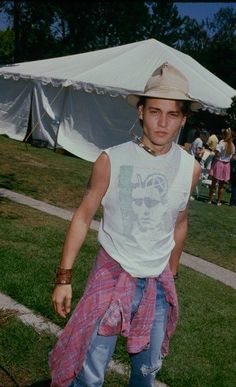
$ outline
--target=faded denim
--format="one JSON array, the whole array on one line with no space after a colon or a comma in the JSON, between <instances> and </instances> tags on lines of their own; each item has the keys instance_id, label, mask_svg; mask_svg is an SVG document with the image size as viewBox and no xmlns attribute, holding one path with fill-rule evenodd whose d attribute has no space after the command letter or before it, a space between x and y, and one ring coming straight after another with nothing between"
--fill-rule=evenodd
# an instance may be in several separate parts
<instances>
[{"instance_id":1,"label":"faded denim","mask_svg":"<svg viewBox=\"0 0 236 387\"><path fill-rule=\"evenodd\" d=\"M151 332L151 338L149 348L138 353L130 355L131 363L131 371L128 387L151 387L155 386L155 378L156 374L160 369L162 364L161 349L162 344L165 334L169 305L166 301L163 288L160 283L157 282L157 299L154 320ZM102 387L104 380L104 375L110 361L116 345L117 336L105 336L97 335L98 323L93 333L83 366L80 372L70 384L69 387ZM132 304L132 314L134 314L137 309L142 298L146 283L146 279L138 279L137 282L135 295Z\"/></svg>"}]
</instances>

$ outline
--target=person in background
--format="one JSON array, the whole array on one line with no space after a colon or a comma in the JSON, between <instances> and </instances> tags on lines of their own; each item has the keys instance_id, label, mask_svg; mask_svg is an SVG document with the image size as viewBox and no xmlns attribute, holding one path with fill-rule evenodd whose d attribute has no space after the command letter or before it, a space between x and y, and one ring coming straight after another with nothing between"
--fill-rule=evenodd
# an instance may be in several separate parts
<instances>
[{"instance_id":1,"label":"person in background","mask_svg":"<svg viewBox=\"0 0 236 387\"><path fill-rule=\"evenodd\" d=\"M215 157L210 174L212 177L212 183L209 190L209 199L208 203L211 204L212 202L213 195L216 189L216 185L218 181L218 196L217 205L221 207L225 185L230 179L230 161L235 151L235 147L232 140L232 132L230 127L226 129L222 129L222 139L217 146L215 153Z\"/></svg>"},{"instance_id":2,"label":"person in background","mask_svg":"<svg viewBox=\"0 0 236 387\"><path fill-rule=\"evenodd\" d=\"M52 387L103 386L105 372L111 359L119 333L127 338L127 345L131 363L129 387L150 387L155 385L155 375L161 367L163 356L167 356L169 339L177 323L178 307L174 280L177 276L179 261L187 231L187 210L190 193L199 179L200 167L193 157L175 143L180 129L185 123L189 112L194 102L188 95L188 80L181 72L166 62L153 73L147 83L143 93L130 95L126 98L131 105L137 107L138 117L142 122L143 136L132 141L112 147L102 152L95 163L85 195L79 207L75 212L66 237L62 256L56 277L56 286L53 293L53 304L56 312L63 318L70 312L72 292L71 285L72 267L86 236L89 226L101 202L104 212L98 235L100 248L83 296L76 308L49 357L49 361L52 377Z\"/></svg>"},{"instance_id":3,"label":"person in background","mask_svg":"<svg viewBox=\"0 0 236 387\"><path fill-rule=\"evenodd\" d=\"M219 140L217 136L216 135L216 131L213 127L211 130L210 128L210 135L206 143L206 144L208 148L211 152L215 152L217 146L219 142Z\"/></svg>"},{"instance_id":4,"label":"person in background","mask_svg":"<svg viewBox=\"0 0 236 387\"><path fill-rule=\"evenodd\" d=\"M198 129L196 129L194 136L194 138L190 148L190 154L193 155L196 160L200 162L203 149L203 142L200 136L200 130Z\"/></svg>"},{"instance_id":5,"label":"person in background","mask_svg":"<svg viewBox=\"0 0 236 387\"><path fill-rule=\"evenodd\" d=\"M218 137L216 135L216 131L213 127L210 131L210 135L205 145L205 151L202 157L203 166L205 170L205 177L208 177L211 167L213 161L215 156L215 151L219 141Z\"/></svg>"},{"instance_id":6,"label":"person in background","mask_svg":"<svg viewBox=\"0 0 236 387\"><path fill-rule=\"evenodd\" d=\"M231 159L230 168L231 166L230 179L231 191L230 202L230 206L235 207L236 207L236 153L234 153Z\"/></svg>"},{"instance_id":7,"label":"person in background","mask_svg":"<svg viewBox=\"0 0 236 387\"><path fill-rule=\"evenodd\" d=\"M195 134L195 138L190 149L190 152L199 163L201 167L203 173L205 166L205 161L204 156L206 156L207 157L205 149L205 145L207 141L209 136L209 132L204 129L203 130L204 124L200 123L197 127ZM198 193L199 191L198 186L197 184L195 193L198 198ZM191 201L195 200L195 197L191 194L190 199Z\"/></svg>"},{"instance_id":8,"label":"person in background","mask_svg":"<svg viewBox=\"0 0 236 387\"><path fill-rule=\"evenodd\" d=\"M206 143L209 136L209 134L206 130L197 128L196 133L195 131L195 136L194 140L190 149L190 153L194 156L196 160L200 163L205 149L205 143Z\"/></svg>"}]
</instances>

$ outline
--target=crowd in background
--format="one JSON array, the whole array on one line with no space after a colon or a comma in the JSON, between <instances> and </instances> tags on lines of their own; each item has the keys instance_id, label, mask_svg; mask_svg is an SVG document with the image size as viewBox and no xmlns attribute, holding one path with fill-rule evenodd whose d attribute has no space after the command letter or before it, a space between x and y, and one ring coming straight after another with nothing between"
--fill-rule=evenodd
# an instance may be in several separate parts
<instances>
[{"instance_id":1,"label":"crowd in background","mask_svg":"<svg viewBox=\"0 0 236 387\"><path fill-rule=\"evenodd\" d=\"M203 123L198 123L187 132L186 140L182 146L190 153L191 153L200 164L202 168L201 180L206 182L209 188L208 199L210 205L213 201L213 196L216 195L216 202L217 206L221 206L225 188L231 194L229 203L231 207L236 207L236 133L230 128L224 128L220 130L216 130L212 128L208 130ZM190 196L193 201L195 196Z\"/></svg>"}]
</instances>

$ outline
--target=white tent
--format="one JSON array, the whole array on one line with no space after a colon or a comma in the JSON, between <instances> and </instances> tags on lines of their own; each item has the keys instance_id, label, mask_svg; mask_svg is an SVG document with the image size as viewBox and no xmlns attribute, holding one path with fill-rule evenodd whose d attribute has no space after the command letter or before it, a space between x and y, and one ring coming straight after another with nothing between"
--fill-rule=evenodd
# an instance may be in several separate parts
<instances>
[{"instance_id":1,"label":"white tent","mask_svg":"<svg viewBox=\"0 0 236 387\"><path fill-rule=\"evenodd\" d=\"M147 80L156 68L166 61L172 64L185 74L189 81L191 96L204 102L205 108L213 112L220 113L230 106L236 91L211 73L192 58L176 50L153 39L143 41L116 47L80 54L17 64L0 67L0 134L5 134L14 139L23 140L26 136L28 124L31 118L32 138L46 141L49 146L53 147L57 144L72 153L87 160L94 161L102 149L129 140L129 130L136 118L136 110L128 105L125 99L129 92L139 92L143 90Z\"/></svg>"}]
</instances>

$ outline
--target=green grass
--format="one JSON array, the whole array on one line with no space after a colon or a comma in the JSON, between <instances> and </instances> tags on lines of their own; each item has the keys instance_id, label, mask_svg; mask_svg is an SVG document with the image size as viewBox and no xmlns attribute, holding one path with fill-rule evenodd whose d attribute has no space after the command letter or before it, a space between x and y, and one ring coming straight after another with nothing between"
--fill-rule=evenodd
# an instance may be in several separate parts
<instances>
[{"instance_id":1,"label":"green grass","mask_svg":"<svg viewBox=\"0 0 236 387\"><path fill-rule=\"evenodd\" d=\"M189 253L228 269L236 272L236 231L235 227L236 209L225 205L218 207L215 205L210 205L203 201L199 201L195 200L194 202L190 202L189 215L189 228L184 250Z\"/></svg>"},{"instance_id":2,"label":"green grass","mask_svg":"<svg viewBox=\"0 0 236 387\"><path fill-rule=\"evenodd\" d=\"M50 217L45 214L21 205L2 199L1 201L0 214L1 218L0 233L1 264L2 282L1 289L13 298L17 300L30 308L38 311L55 322L63 325L61 318L56 318L51 306L51 294L54 285L55 269L58 265L64 239L68 223L56 217ZM97 248L97 236L95 232L91 230L88 235L74 268L75 273L80 269L80 278L78 282L74 277L74 290L77 299L82 294L87 276L93 262Z\"/></svg>"},{"instance_id":3,"label":"green grass","mask_svg":"<svg viewBox=\"0 0 236 387\"><path fill-rule=\"evenodd\" d=\"M235 365L236 352L234 344L236 340L236 316L234 312L236 303L236 291L220 283L201 274L181 266L179 279L177 285L181 308L181 318L176 332L171 341L170 353L158 378L172 387L235 387ZM0 231L1 275L0 290L62 327L66 322L54 314L51 304L51 293L53 288L54 272L58 262L68 222L33 209L2 199L0 203L1 216ZM3 329L0 342L2 355L2 364L14 377L26 378L32 382L42 380L48 377L47 360L47 355L54 342L55 338L44 335L40 337L29 328L18 326L18 322L14 321L12 331ZM98 247L95 231L90 231L74 269L73 282L73 307L81 295ZM127 378L112 373L107 374L105 386L120 387L127 387ZM125 340L120 337L114 358L125 364L129 363L126 352ZM30 352L32 360L27 366L23 355L18 355L22 347L25 352L30 351L33 346L35 352ZM6 349L9 345L10 349L9 356ZM25 328L28 333L21 333ZM35 367L33 362L35 356Z\"/></svg>"},{"instance_id":4,"label":"green grass","mask_svg":"<svg viewBox=\"0 0 236 387\"><path fill-rule=\"evenodd\" d=\"M161 379L171 386L178 387L233 387L235 383L236 366L235 359L236 353L235 348L232 344L236 339L236 333L235 328L236 316L234 312L236 303L236 292L232 289L212 279L186 268L181 267L181 278L177 287L180 303L180 320L171 344L170 353L164 365L161 375Z\"/></svg>"},{"instance_id":5,"label":"green grass","mask_svg":"<svg viewBox=\"0 0 236 387\"><path fill-rule=\"evenodd\" d=\"M3 314L0 310L0 343L1 347L0 356L0 362L1 366L0 371L0 385L4 387L12 387L19 386L23 387L27 386L36 387L50 387L50 375L47 362L48 354L56 342L55 336L44 333L37 333L32 327L24 325L23 323L6 310ZM127 377L119 375L113 372L107 371L106 380L104 387L114 387L125 386L127 383Z\"/></svg>"},{"instance_id":6,"label":"green grass","mask_svg":"<svg viewBox=\"0 0 236 387\"><path fill-rule=\"evenodd\" d=\"M45 381L50 379L47 366L47 358L49 350L52 348L55 342L55 337L44 333L37 333L32 327L26 326L19 320L13 317L9 317L1 326L0 333L0 342L1 346L0 357L0 362L1 366L0 373L0 385L5 387L16 386L15 381L18 386L29 386L35 382L44 381L44 386L46 385ZM1 312L0 314L0 321L1 319Z\"/></svg>"},{"instance_id":7,"label":"green grass","mask_svg":"<svg viewBox=\"0 0 236 387\"><path fill-rule=\"evenodd\" d=\"M0 136L0 149L1 159L0 182L0 186L44 201L65 208L74 208L79 204L89 178L92 167L92 163L83 160L68 154L57 153L45 148L38 148L25 143L8 139L4 136Z\"/></svg>"},{"instance_id":8,"label":"green grass","mask_svg":"<svg viewBox=\"0 0 236 387\"><path fill-rule=\"evenodd\" d=\"M4 136L0 136L0 151L1 157L0 182L0 186L32 197L66 209L72 209L78 206L83 195L92 167L92 163L80 159L76 157L53 152L52 150L39 148L34 147L28 144L12 140ZM203 188L201 200L196 200L190 203L189 220L189 231L185 247L185 251L226 268L231 270L236 271L236 266L235 253L236 249L235 226L234 227L236 210L226 205L219 207L212 205L208 205L205 201L207 192ZM98 220L101 216L102 212L100 208L95 216ZM224 198L225 203L229 201L229 194L225 193Z\"/></svg>"}]
</instances>

